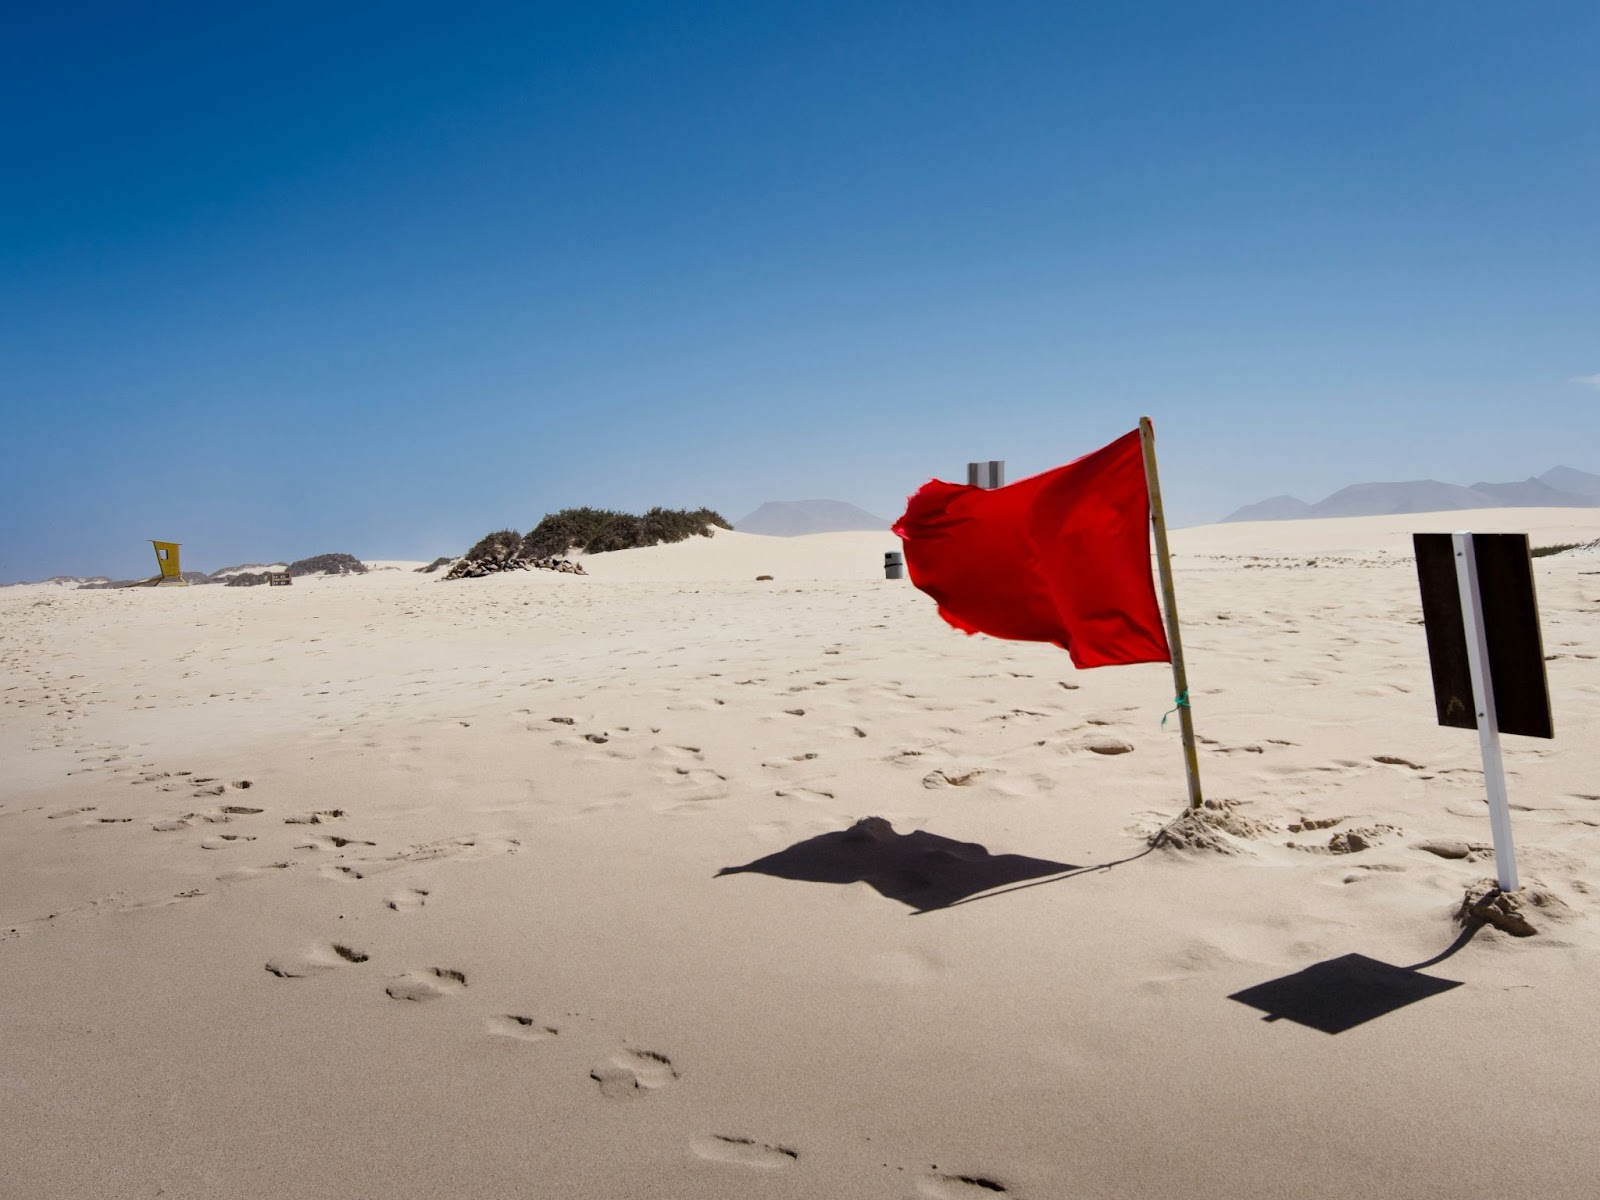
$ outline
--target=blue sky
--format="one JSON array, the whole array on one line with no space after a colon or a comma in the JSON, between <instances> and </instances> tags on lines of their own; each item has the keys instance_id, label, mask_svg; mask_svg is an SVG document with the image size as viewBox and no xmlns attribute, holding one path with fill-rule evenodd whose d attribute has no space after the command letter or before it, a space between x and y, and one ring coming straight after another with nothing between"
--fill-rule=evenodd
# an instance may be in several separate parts
<instances>
[{"instance_id":1,"label":"blue sky","mask_svg":"<svg viewBox=\"0 0 1600 1200\"><path fill-rule=\"evenodd\" d=\"M710 506L735 519L767 499L840 498L890 517L927 476L961 478L968 459L1006 458L1013 478L1078 456L1154 416L1174 523L1200 523L1277 492L1314 500L1352 481L1433 477L1459 483L1522 478L1559 463L1599 471L1600 356L1600 5L1573 4L856 3L843 4L39 5L14 7L0 49L0 385L8 468L0 478L0 579L147 572L150 536L183 541L186 567L344 551L367 557L433 557L564 506Z\"/></svg>"}]
</instances>

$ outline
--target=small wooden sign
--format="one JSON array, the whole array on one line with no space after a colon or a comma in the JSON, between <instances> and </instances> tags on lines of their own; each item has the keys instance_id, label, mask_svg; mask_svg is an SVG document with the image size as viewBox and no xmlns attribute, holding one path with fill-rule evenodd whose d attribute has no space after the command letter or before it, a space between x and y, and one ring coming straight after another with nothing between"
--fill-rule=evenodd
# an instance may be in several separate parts
<instances>
[{"instance_id":1,"label":"small wooden sign","mask_svg":"<svg viewBox=\"0 0 1600 1200\"><path fill-rule=\"evenodd\" d=\"M269 586L288 586L293 584L293 578L286 572L272 572L267 575Z\"/></svg>"},{"instance_id":2,"label":"small wooden sign","mask_svg":"<svg viewBox=\"0 0 1600 1200\"><path fill-rule=\"evenodd\" d=\"M1553 727L1527 534L1475 534L1471 536L1498 732L1553 739ZM1413 537L1438 720L1442 726L1478 729L1454 541L1450 533L1417 533Z\"/></svg>"}]
</instances>

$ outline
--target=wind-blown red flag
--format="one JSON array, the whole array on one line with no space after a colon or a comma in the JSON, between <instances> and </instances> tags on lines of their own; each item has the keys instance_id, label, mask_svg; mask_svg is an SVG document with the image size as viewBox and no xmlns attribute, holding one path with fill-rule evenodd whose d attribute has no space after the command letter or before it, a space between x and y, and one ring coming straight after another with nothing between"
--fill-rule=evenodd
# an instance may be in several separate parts
<instances>
[{"instance_id":1,"label":"wind-blown red flag","mask_svg":"<svg viewBox=\"0 0 1600 1200\"><path fill-rule=\"evenodd\" d=\"M956 629L1008 639L1052 642L1066 649L1077 668L1171 661L1151 574L1150 507L1139 431L1135 431L1066 465L996 489L985 489L931 480L909 498L906 511L892 529L903 541L912 583L935 599L941 616Z\"/></svg>"}]
</instances>

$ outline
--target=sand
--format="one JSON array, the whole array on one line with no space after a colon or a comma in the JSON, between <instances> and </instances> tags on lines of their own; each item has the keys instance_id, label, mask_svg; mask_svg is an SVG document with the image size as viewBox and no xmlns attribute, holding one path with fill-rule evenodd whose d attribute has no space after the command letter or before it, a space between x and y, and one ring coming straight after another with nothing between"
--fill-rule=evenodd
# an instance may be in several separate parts
<instances>
[{"instance_id":1,"label":"sand","mask_svg":"<svg viewBox=\"0 0 1600 1200\"><path fill-rule=\"evenodd\" d=\"M1493 872L1474 736L1435 726L1408 531L1453 528L1463 514L1182 529L1173 539L1206 790L1219 801L1210 847L1147 847L1183 803L1184 781L1164 665L1075 672L1061 650L955 634L912 587L880 577L890 535L725 536L586 559L587 578L538 571L448 584L404 569L258 589L0 590L0 1008L0 1194L9 1197L524 1197L889 1198L1593 1196L1600 970L1600 567L1593 556L1536 560L1557 739L1506 739L1513 817L1536 937L1485 928L1463 942L1453 916L1467 888ZM1473 528L1530 529L1539 543L1600 537L1600 510L1472 512Z\"/></svg>"}]
</instances>

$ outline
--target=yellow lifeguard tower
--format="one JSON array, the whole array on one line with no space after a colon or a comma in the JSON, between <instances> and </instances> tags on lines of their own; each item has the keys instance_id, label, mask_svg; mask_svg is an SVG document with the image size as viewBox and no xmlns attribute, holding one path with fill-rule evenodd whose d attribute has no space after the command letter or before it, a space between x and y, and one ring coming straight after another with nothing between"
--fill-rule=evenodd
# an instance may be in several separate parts
<instances>
[{"instance_id":1,"label":"yellow lifeguard tower","mask_svg":"<svg viewBox=\"0 0 1600 1200\"><path fill-rule=\"evenodd\" d=\"M150 582L154 586L189 586L181 576L179 557L180 544L154 540L150 541L155 551L160 574Z\"/></svg>"}]
</instances>

